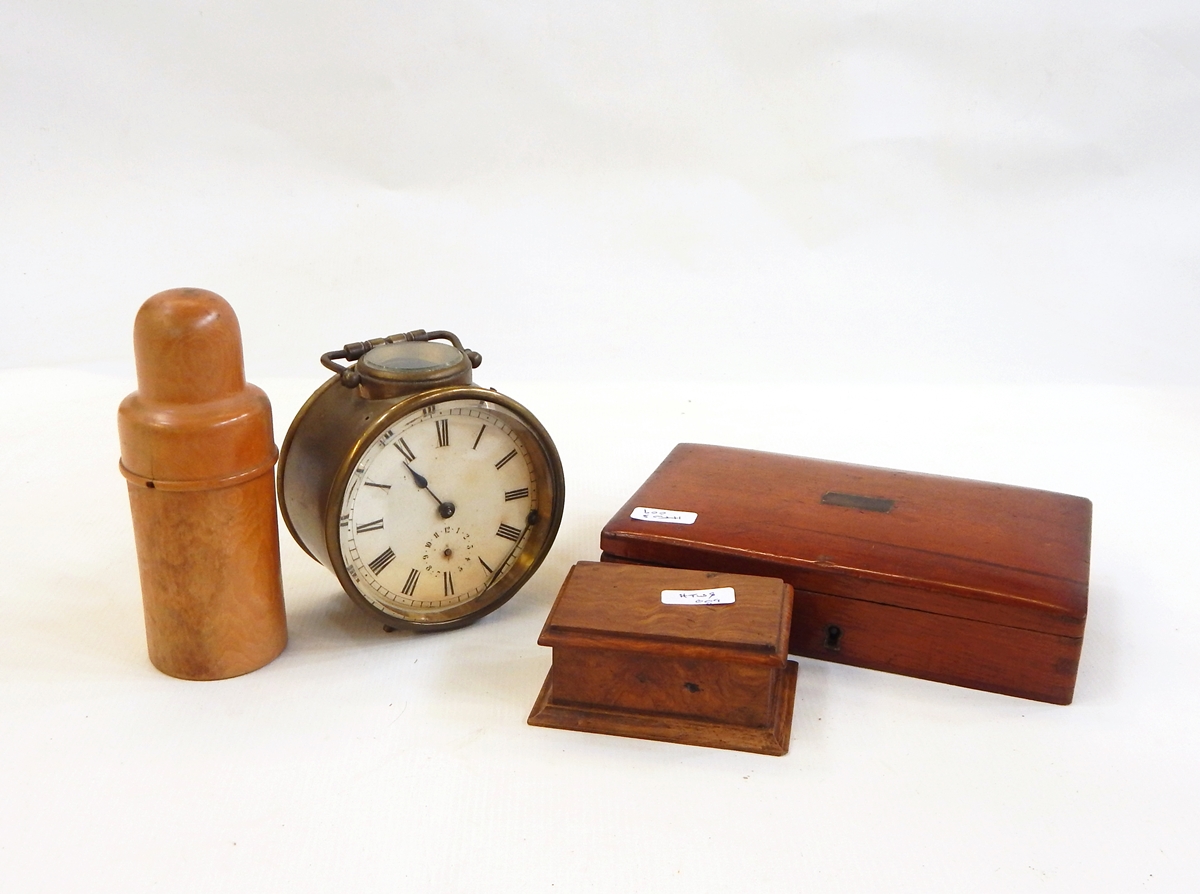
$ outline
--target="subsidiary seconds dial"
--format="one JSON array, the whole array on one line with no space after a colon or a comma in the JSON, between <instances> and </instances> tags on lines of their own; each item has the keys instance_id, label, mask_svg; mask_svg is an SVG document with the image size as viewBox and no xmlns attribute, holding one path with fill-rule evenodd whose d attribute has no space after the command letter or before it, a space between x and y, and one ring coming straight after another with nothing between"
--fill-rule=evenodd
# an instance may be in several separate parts
<instances>
[{"instance_id":1,"label":"subsidiary seconds dial","mask_svg":"<svg viewBox=\"0 0 1200 894\"><path fill-rule=\"evenodd\" d=\"M337 528L343 566L358 594L385 616L412 623L445 623L483 608L483 603L502 594L504 580L514 576L541 549L545 525L538 526L548 500L546 459L528 425L500 404L481 400L447 400L414 410L381 429L357 460L346 481Z\"/></svg>"}]
</instances>

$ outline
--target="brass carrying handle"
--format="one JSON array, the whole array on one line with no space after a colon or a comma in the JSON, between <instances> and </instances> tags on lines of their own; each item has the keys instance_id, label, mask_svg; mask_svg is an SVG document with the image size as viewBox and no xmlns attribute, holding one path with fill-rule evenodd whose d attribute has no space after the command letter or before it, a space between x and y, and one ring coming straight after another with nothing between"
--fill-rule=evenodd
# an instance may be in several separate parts
<instances>
[{"instance_id":1,"label":"brass carrying handle","mask_svg":"<svg viewBox=\"0 0 1200 894\"><path fill-rule=\"evenodd\" d=\"M481 354L464 348L458 337L449 331L441 330L430 332L423 330L411 331L344 345L341 350L327 352L321 356L320 360L323 366L339 375L343 386L350 388L357 387L360 381L359 373L354 368L336 363L337 360L356 361L372 349L381 345L409 341L429 341L438 339L448 341L468 358L473 368L478 368L482 361Z\"/></svg>"}]
</instances>

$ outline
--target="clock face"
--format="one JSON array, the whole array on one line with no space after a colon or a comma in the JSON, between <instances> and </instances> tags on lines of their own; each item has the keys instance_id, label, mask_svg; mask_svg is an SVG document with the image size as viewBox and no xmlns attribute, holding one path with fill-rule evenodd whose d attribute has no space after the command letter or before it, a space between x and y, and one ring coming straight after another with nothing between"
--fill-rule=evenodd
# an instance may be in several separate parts
<instances>
[{"instance_id":1,"label":"clock face","mask_svg":"<svg viewBox=\"0 0 1200 894\"><path fill-rule=\"evenodd\" d=\"M477 400L449 400L419 409L391 422L376 434L351 471L343 493L338 532L342 562L355 588L368 604L391 618L410 623L443 624L467 619L504 599L546 549L555 488L548 458L537 437L517 416L495 403Z\"/></svg>"}]
</instances>

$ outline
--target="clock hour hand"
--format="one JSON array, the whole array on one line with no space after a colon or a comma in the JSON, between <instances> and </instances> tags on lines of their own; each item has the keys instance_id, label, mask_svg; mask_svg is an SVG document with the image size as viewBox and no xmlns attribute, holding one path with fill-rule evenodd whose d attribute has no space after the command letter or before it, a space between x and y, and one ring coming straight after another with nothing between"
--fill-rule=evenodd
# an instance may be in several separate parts
<instances>
[{"instance_id":1,"label":"clock hour hand","mask_svg":"<svg viewBox=\"0 0 1200 894\"><path fill-rule=\"evenodd\" d=\"M438 511L440 516L447 519L453 516L456 508L452 502L444 501L437 497L429 487L427 479L412 469L406 461L404 464L406 468L410 473L418 489L425 490L438 504Z\"/></svg>"}]
</instances>

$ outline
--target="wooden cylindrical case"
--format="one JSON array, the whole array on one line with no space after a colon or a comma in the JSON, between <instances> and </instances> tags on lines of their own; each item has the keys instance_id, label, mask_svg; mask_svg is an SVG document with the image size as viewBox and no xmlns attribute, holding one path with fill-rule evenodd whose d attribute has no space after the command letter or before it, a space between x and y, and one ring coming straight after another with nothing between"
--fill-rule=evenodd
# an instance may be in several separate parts
<instances>
[{"instance_id":1,"label":"wooden cylindrical case","mask_svg":"<svg viewBox=\"0 0 1200 894\"><path fill-rule=\"evenodd\" d=\"M121 403L118 416L121 447L121 471L128 483L140 575L150 661L165 674L185 679L214 681L247 673L269 663L285 648L287 633L282 592L273 469L277 457L268 398L260 389L245 382L240 327L231 306L218 295L201 289L176 289L154 295L143 304L133 325L138 389Z\"/></svg>"}]
</instances>

